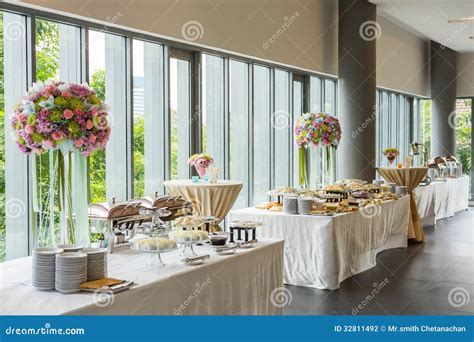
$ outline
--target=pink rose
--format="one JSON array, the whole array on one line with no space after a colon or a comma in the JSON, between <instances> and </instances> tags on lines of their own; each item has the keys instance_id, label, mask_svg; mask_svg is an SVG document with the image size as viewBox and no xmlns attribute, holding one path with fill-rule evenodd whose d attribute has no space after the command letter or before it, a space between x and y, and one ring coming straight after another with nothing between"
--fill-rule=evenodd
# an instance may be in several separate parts
<instances>
[{"instance_id":1,"label":"pink rose","mask_svg":"<svg viewBox=\"0 0 474 342\"><path fill-rule=\"evenodd\" d=\"M89 130L93 128L93 122L91 120L87 120L86 124L86 128Z\"/></svg>"},{"instance_id":2,"label":"pink rose","mask_svg":"<svg viewBox=\"0 0 474 342\"><path fill-rule=\"evenodd\" d=\"M83 142L82 139L76 139L75 142L75 147L78 148L82 147L83 146Z\"/></svg>"},{"instance_id":3,"label":"pink rose","mask_svg":"<svg viewBox=\"0 0 474 342\"><path fill-rule=\"evenodd\" d=\"M62 96L69 99L70 98L72 97L72 94L68 92L65 91L61 93Z\"/></svg>"},{"instance_id":4,"label":"pink rose","mask_svg":"<svg viewBox=\"0 0 474 342\"><path fill-rule=\"evenodd\" d=\"M52 138L55 140L61 140L63 137L63 135L61 131L56 131L52 134Z\"/></svg>"},{"instance_id":5,"label":"pink rose","mask_svg":"<svg viewBox=\"0 0 474 342\"><path fill-rule=\"evenodd\" d=\"M74 116L74 112L70 111L72 110L66 109L63 114L66 119L70 119Z\"/></svg>"},{"instance_id":6,"label":"pink rose","mask_svg":"<svg viewBox=\"0 0 474 342\"><path fill-rule=\"evenodd\" d=\"M81 110L80 109L76 109L75 112L76 115L80 116L84 114L85 113Z\"/></svg>"},{"instance_id":7,"label":"pink rose","mask_svg":"<svg viewBox=\"0 0 474 342\"><path fill-rule=\"evenodd\" d=\"M26 125L25 128L26 133L30 134L34 133L32 132L34 131L32 126L28 125Z\"/></svg>"},{"instance_id":8,"label":"pink rose","mask_svg":"<svg viewBox=\"0 0 474 342\"><path fill-rule=\"evenodd\" d=\"M97 138L94 134L90 134L89 137L89 141L93 144L95 143Z\"/></svg>"}]
</instances>

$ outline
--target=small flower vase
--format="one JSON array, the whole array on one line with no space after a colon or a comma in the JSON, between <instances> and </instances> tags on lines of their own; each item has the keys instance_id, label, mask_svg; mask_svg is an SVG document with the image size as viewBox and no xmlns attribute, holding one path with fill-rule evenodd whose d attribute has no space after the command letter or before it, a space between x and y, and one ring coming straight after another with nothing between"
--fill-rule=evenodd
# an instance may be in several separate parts
<instances>
[{"instance_id":1,"label":"small flower vase","mask_svg":"<svg viewBox=\"0 0 474 342\"><path fill-rule=\"evenodd\" d=\"M198 165L194 165L195 168L198 174L201 178L202 180L204 177L207 173L207 167L203 167Z\"/></svg>"},{"instance_id":2,"label":"small flower vase","mask_svg":"<svg viewBox=\"0 0 474 342\"><path fill-rule=\"evenodd\" d=\"M387 155L387 160L389 164L389 167L390 165L391 167L394 162L396 158L397 157L388 157Z\"/></svg>"}]
</instances>

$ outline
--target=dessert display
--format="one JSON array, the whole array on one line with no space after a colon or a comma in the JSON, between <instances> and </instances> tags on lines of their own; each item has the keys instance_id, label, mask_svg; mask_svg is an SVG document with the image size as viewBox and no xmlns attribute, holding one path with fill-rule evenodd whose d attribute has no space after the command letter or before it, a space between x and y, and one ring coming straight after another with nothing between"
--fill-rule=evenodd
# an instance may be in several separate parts
<instances>
[{"instance_id":1,"label":"dessert display","mask_svg":"<svg viewBox=\"0 0 474 342\"><path fill-rule=\"evenodd\" d=\"M267 192L267 195L272 196L279 196L291 194L298 194L298 192L296 188L290 187L279 187Z\"/></svg>"},{"instance_id":2,"label":"dessert display","mask_svg":"<svg viewBox=\"0 0 474 342\"><path fill-rule=\"evenodd\" d=\"M154 251L162 252L176 249L177 245L175 241L169 239L157 237L149 237L151 238L146 238L134 240L131 245L133 249L140 251L145 251L149 252Z\"/></svg>"},{"instance_id":3,"label":"dessert display","mask_svg":"<svg viewBox=\"0 0 474 342\"><path fill-rule=\"evenodd\" d=\"M215 235L210 237L211 245L216 246L225 246L228 238L226 235Z\"/></svg>"},{"instance_id":4,"label":"dessert display","mask_svg":"<svg viewBox=\"0 0 474 342\"><path fill-rule=\"evenodd\" d=\"M204 221L201 217L189 215L190 216L184 216L177 218L174 222L177 227L198 227L203 225Z\"/></svg>"},{"instance_id":5,"label":"dessert display","mask_svg":"<svg viewBox=\"0 0 474 342\"><path fill-rule=\"evenodd\" d=\"M234 221L229 223L230 231L230 237L229 241L234 242L237 240L245 242L256 242L256 228L263 225L263 223L255 221ZM242 233L245 235L242 237ZM236 234L237 232L237 236L235 236Z\"/></svg>"},{"instance_id":6,"label":"dessert display","mask_svg":"<svg viewBox=\"0 0 474 342\"><path fill-rule=\"evenodd\" d=\"M257 209L261 209L273 211L281 211L282 209L282 204L278 202L265 202L258 204L255 206Z\"/></svg>"},{"instance_id":7,"label":"dessert display","mask_svg":"<svg viewBox=\"0 0 474 342\"><path fill-rule=\"evenodd\" d=\"M324 204L324 208L328 211L333 212L337 211L339 208L339 203L333 203L329 202Z\"/></svg>"},{"instance_id":8,"label":"dessert display","mask_svg":"<svg viewBox=\"0 0 474 342\"><path fill-rule=\"evenodd\" d=\"M171 240L172 239L181 244L191 244L200 243L206 241L208 238L208 232L203 230L191 229L187 230L181 229L175 229L168 233Z\"/></svg>"}]
</instances>

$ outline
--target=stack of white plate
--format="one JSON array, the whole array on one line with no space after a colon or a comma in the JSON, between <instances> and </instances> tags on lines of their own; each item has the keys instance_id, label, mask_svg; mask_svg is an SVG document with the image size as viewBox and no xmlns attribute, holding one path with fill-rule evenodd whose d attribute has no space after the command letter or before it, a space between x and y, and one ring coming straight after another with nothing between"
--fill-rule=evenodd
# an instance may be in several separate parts
<instances>
[{"instance_id":1,"label":"stack of white plate","mask_svg":"<svg viewBox=\"0 0 474 342\"><path fill-rule=\"evenodd\" d=\"M311 198L299 197L297 203L297 209L299 214L305 215L309 214L312 209L313 203L313 199Z\"/></svg>"},{"instance_id":2,"label":"stack of white plate","mask_svg":"<svg viewBox=\"0 0 474 342\"><path fill-rule=\"evenodd\" d=\"M33 249L32 266L32 285L36 288L40 290L50 290L55 289L55 276L56 254L63 252L63 249L55 248L46 247L42 248L37 248Z\"/></svg>"},{"instance_id":3,"label":"stack of white plate","mask_svg":"<svg viewBox=\"0 0 474 342\"><path fill-rule=\"evenodd\" d=\"M287 214L295 214L298 212L298 208L297 206L298 202L298 198L295 196L288 196L283 198L283 212Z\"/></svg>"},{"instance_id":4,"label":"stack of white plate","mask_svg":"<svg viewBox=\"0 0 474 342\"><path fill-rule=\"evenodd\" d=\"M100 279L104 278L106 274L107 262L106 248L85 248L80 252L87 254L87 279L88 281Z\"/></svg>"},{"instance_id":5,"label":"stack of white plate","mask_svg":"<svg viewBox=\"0 0 474 342\"><path fill-rule=\"evenodd\" d=\"M75 252L64 252L56 255L56 270L55 289L62 293L73 293L81 291L79 286L87 280L87 254Z\"/></svg>"}]
</instances>

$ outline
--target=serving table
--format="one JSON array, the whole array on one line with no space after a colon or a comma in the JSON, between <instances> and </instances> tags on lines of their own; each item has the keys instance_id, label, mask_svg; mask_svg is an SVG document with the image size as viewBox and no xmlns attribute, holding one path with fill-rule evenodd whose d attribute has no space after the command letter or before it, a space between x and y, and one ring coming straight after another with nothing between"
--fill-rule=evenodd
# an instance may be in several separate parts
<instances>
[{"instance_id":1,"label":"serving table","mask_svg":"<svg viewBox=\"0 0 474 342\"><path fill-rule=\"evenodd\" d=\"M457 212L468 209L469 201L469 176L462 176L455 178L448 178L443 181L434 181L426 186L418 186L414 191L416 198L417 207L423 224L428 225L434 225L438 219L439 220L453 216Z\"/></svg>"},{"instance_id":2,"label":"serving table","mask_svg":"<svg viewBox=\"0 0 474 342\"><path fill-rule=\"evenodd\" d=\"M422 224L420 218L415 199L414 190L425 177L428 169L427 167L412 167L408 168L380 167L378 170L381 176L388 182L394 183L400 186L405 186L410 197L410 216L408 236L409 239L414 239L415 241L424 242L425 238Z\"/></svg>"},{"instance_id":3,"label":"serving table","mask_svg":"<svg viewBox=\"0 0 474 342\"><path fill-rule=\"evenodd\" d=\"M108 256L108 277L135 281L137 285L126 291L114 294L108 298L100 297L88 292L67 295L54 291L39 291L31 286L31 257L17 259L0 263L0 314L7 315L192 315L281 315L281 307L272 306L271 294L273 290L283 285L283 240L262 239L251 249L238 249L234 255L218 256L210 245L196 247L197 254L210 254L211 258L202 266L191 266L181 263L178 251L166 254L166 267L150 267L145 265L149 255L139 253L129 249L121 249Z\"/></svg>"},{"instance_id":4,"label":"serving table","mask_svg":"<svg viewBox=\"0 0 474 342\"><path fill-rule=\"evenodd\" d=\"M202 182L194 183L190 180L169 180L164 182L165 188L171 195L180 196L193 203L193 210L195 215L204 216L214 216L218 219L216 224L220 223L228 213L234 204L243 186L242 182L226 180L221 180L216 183L204 183Z\"/></svg>"},{"instance_id":5,"label":"serving table","mask_svg":"<svg viewBox=\"0 0 474 342\"><path fill-rule=\"evenodd\" d=\"M377 253L390 248L407 247L408 226L410 209L410 199L408 195L396 200L388 201L381 204L353 212L337 214L333 216L294 215L253 208L248 208L232 211L228 215L230 220L251 220L260 221L265 225L257 228L257 238L277 238L285 240L284 282L288 284L333 290L339 288L339 284L345 279L362 272L375 266Z\"/></svg>"}]
</instances>

